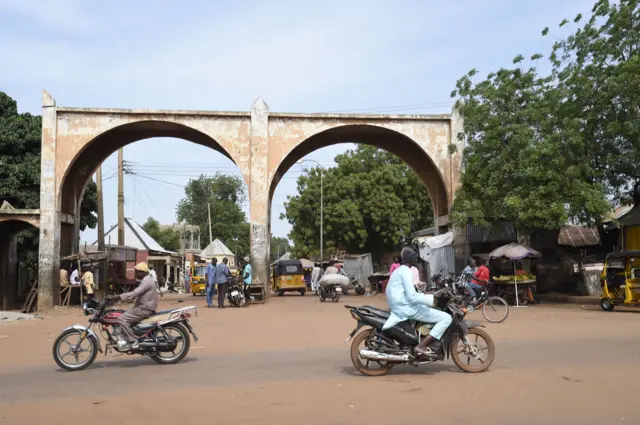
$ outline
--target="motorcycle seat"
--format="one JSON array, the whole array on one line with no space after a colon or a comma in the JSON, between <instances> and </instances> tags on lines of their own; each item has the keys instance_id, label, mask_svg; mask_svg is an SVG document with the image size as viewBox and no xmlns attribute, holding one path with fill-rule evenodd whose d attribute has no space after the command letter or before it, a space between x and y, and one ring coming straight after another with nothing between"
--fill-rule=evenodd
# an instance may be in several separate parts
<instances>
[{"instance_id":1,"label":"motorcycle seat","mask_svg":"<svg viewBox=\"0 0 640 425\"><path fill-rule=\"evenodd\" d=\"M140 324L133 325L132 328L134 332L141 333L145 333L153 328L156 325L153 323L138 323Z\"/></svg>"},{"instance_id":2,"label":"motorcycle seat","mask_svg":"<svg viewBox=\"0 0 640 425\"><path fill-rule=\"evenodd\" d=\"M151 317L162 315L168 314L175 310L164 310L162 311L158 311L154 313Z\"/></svg>"},{"instance_id":3,"label":"motorcycle seat","mask_svg":"<svg viewBox=\"0 0 640 425\"><path fill-rule=\"evenodd\" d=\"M367 310L371 312L371 313L381 317L388 318L391 314L391 312L387 310L383 310L372 306L363 306L362 308Z\"/></svg>"}]
</instances>

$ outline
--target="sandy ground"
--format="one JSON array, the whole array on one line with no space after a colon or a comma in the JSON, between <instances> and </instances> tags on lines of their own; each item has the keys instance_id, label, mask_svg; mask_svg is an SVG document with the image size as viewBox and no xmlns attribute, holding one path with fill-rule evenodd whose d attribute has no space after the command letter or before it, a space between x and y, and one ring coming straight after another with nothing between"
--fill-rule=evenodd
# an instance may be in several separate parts
<instances>
[{"instance_id":1,"label":"sandy ground","mask_svg":"<svg viewBox=\"0 0 640 425\"><path fill-rule=\"evenodd\" d=\"M143 357L99 356L92 369L71 373L59 370L51 357L52 342L63 327L87 321L77 310L61 309L44 319L0 324L0 424L197 424L214 422L228 424L412 424L436 421L441 424L565 424L640 424L640 410L636 408L640 384L640 345L639 336L640 311L601 312L597 307L565 306L538 306L513 310L504 324L486 324L496 344L497 355L493 367L484 374L464 374L449 361L424 366L395 368L388 376L377 378L359 376L350 362L348 348L343 342L355 325L343 305L368 303L384 307L384 298L343 297L339 303L319 303L315 297L291 295L245 309L205 309L202 297L174 296L162 300L163 307L197 304L200 316L191 322L200 338L182 364L162 367ZM480 313L473 313L470 318L483 321Z\"/></svg>"}]
</instances>

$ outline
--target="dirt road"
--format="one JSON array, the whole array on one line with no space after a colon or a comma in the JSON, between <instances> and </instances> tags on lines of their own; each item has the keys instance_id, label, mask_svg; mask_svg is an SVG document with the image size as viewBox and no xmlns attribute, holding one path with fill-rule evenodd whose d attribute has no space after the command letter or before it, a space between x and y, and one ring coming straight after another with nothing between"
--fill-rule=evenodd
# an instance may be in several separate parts
<instances>
[{"instance_id":1,"label":"dirt road","mask_svg":"<svg viewBox=\"0 0 640 425\"><path fill-rule=\"evenodd\" d=\"M358 376L351 364L347 346L342 343L355 324L343 307L346 303L384 305L384 299L344 297L339 304L317 302L314 297L287 296L245 309L200 309L200 316L192 322L200 338L183 364L162 367L145 358L101 356L92 369L72 374L58 370L51 357L51 344L63 326L87 321L75 311L40 320L0 325L0 424L202 424L207 423L242 424L414 424L423 422L447 424L588 424L640 424L636 398L640 388L640 342L637 337L640 323L640 311L605 313L591 307L569 306L539 306L513 310L505 323L486 326L495 341L498 354L490 372L475 375L462 373L449 361L419 368L399 367L381 379ZM193 304L203 307L202 298L163 299L163 307ZM481 316L475 313L471 317L481 321Z\"/></svg>"}]
</instances>

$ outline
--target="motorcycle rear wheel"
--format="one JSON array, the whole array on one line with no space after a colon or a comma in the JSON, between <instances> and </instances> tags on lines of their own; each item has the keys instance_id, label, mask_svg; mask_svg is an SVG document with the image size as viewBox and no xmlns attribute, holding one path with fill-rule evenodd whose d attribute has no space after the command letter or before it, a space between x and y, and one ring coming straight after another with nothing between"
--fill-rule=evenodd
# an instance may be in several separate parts
<instances>
[{"instance_id":1,"label":"motorcycle rear wheel","mask_svg":"<svg viewBox=\"0 0 640 425\"><path fill-rule=\"evenodd\" d=\"M181 350L177 354L173 351L173 356L169 357L164 357L161 355L169 353L160 353L157 355L152 355L151 359L159 364L176 364L183 360L189 351L191 342L188 332L183 325L176 323L171 323L162 327L171 337L175 338L173 331L178 333L184 343Z\"/></svg>"},{"instance_id":2,"label":"motorcycle rear wheel","mask_svg":"<svg viewBox=\"0 0 640 425\"><path fill-rule=\"evenodd\" d=\"M355 336L355 337L352 341L350 352L350 356L353 364L359 372L366 376L383 376L389 373L394 364L388 362L371 360L364 359L360 357L360 346L364 341L366 349L366 342L373 334L373 329L368 329ZM372 363L377 365L379 367L370 367Z\"/></svg>"},{"instance_id":3,"label":"motorcycle rear wheel","mask_svg":"<svg viewBox=\"0 0 640 425\"><path fill-rule=\"evenodd\" d=\"M487 347L482 347L479 355L487 351L486 359L480 361L480 366L471 366L471 360L473 357L466 353L464 353L464 348L460 350L459 345L462 341L459 336L455 336L451 343L451 355L452 359L457 366L464 371L470 373L478 373L486 371L492 364L495 358L495 347L492 339L484 330L477 328L470 328L468 334L468 338L471 344L477 345L480 338L485 341Z\"/></svg>"},{"instance_id":4,"label":"motorcycle rear wheel","mask_svg":"<svg viewBox=\"0 0 640 425\"><path fill-rule=\"evenodd\" d=\"M336 303L338 302L340 298L340 294L336 293L335 292L332 296L332 300L335 304Z\"/></svg>"},{"instance_id":5,"label":"motorcycle rear wheel","mask_svg":"<svg viewBox=\"0 0 640 425\"><path fill-rule=\"evenodd\" d=\"M70 371L76 371L83 370L90 366L95 360L97 356L99 343L94 336L87 335L85 339L80 341L82 331L75 329L69 329L60 334L53 345L53 356L56 363L63 369ZM90 353L87 360L83 361L78 360L80 354L90 349ZM75 364L67 363L64 358L68 355L73 356L76 360ZM68 348L67 353L60 355L60 349ZM79 352L73 353L74 346L79 348ZM74 343L69 340L73 339Z\"/></svg>"}]
</instances>

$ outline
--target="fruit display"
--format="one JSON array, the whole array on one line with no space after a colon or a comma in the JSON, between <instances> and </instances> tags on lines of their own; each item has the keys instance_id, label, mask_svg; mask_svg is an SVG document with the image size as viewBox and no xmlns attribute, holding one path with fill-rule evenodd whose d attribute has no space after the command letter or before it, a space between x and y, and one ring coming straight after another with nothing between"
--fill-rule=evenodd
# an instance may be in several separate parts
<instances>
[{"instance_id":1,"label":"fruit display","mask_svg":"<svg viewBox=\"0 0 640 425\"><path fill-rule=\"evenodd\" d=\"M535 276L531 274L525 274L522 274L515 276L515 280L516 282L525 281L535 281ZM495 281L499 281L497 282L503 281L507 282L510 281L514 281L514 277L513 275L508 275L504 276L497 276L492 279Z\"/></svg>"}]
</instances>

